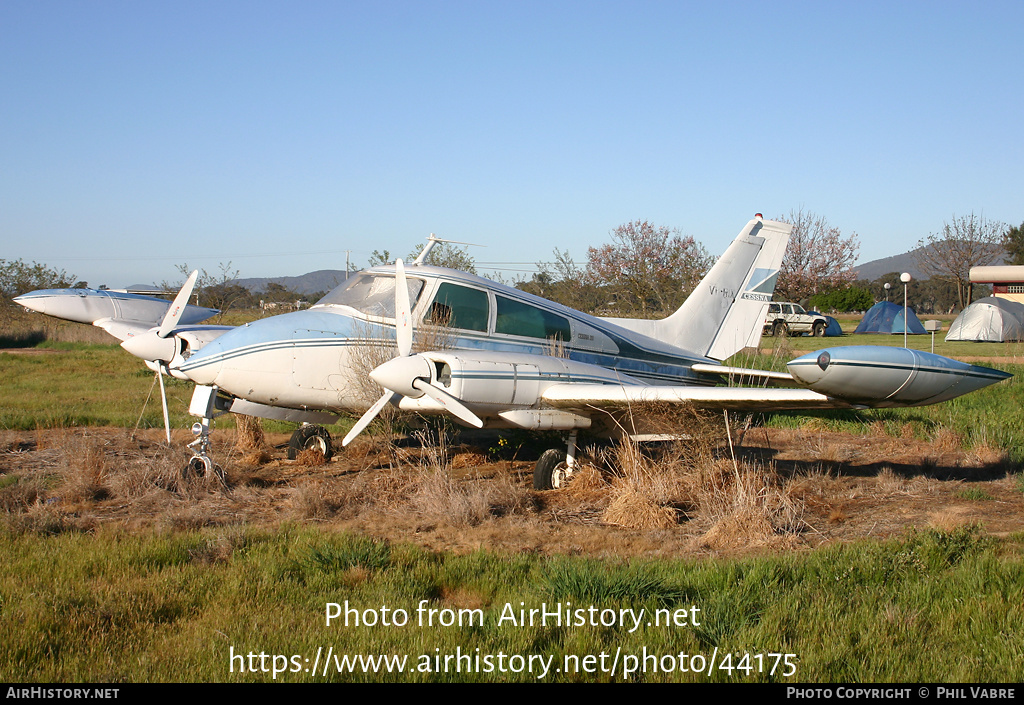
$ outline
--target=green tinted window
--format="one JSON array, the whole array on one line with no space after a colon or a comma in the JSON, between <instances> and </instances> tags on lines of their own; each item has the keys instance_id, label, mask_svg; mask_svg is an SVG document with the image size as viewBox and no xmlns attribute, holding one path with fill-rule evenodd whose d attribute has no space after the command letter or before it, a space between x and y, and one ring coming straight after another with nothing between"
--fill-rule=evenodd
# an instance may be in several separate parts
<instances>
[{"instance_id":1,"label":"green tinted window","mask_svg":"<svg viewBox=\"0 0 1024 705\"><path fill-rule=\"evenodd\" d=\"M570 337L570 327L567 319L539 308L497 295L497 315L495 332L543 339L556 338L568 343Z\"/></svg>"},{"instance_id":2,"label":"green tinted window","mask_svg":"<svg viewBox=\"0 0 1024 705\"><path fill-rule=\"evenodd\" d=\"M487 332L489 310L487 293L483 291L448 283L442 283L426 317L428 322L444 325L450 325L456 328Z\"/></svg>"}]
</instances>

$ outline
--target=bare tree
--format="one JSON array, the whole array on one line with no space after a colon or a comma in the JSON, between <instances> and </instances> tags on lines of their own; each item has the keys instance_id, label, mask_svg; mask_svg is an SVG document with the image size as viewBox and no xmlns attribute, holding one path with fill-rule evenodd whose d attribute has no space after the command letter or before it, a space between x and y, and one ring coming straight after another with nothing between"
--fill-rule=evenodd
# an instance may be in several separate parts
<instances>
[{"instance_id":1,"label":"bare tree","mask_svg":"<svg viewBox=\"0 0 1024 705\"><path fill-rule=\"evenodd\" d=\"M782 264L776 288L776 300L800 301L813 295L847 287L856 280L856 273L853 268L859 251L858 237L856 233L844 237L839 228L830 225L825 217L801 208L775 220L792 224L793 228L787 251Z\"/></svg>"},{"instance_id":2,"label":"bare tree","mask_svg":"<svg viewBox=\"0 0 1024 705\"><path fill-rule=\"evenodd\" d=\"M251 297L250 292L239 285L231 283L239 278L240 271L232 268L232 262L224 263L218 263L219 273L212 273L204 269L200 269L193 294L196 305L202 305L220 310L222 314L230 310ZM176 284L165 281L161 283L162 288L168 291L179 289L192 270L186 262L174 266L183 276L182 282Z\"/></svg>"},{"instance_id":3,"label":"bare tree","mask_svg":"<svg viewBox=\"0 0 1024 705\"><path fill-rule=\"evenodd\" d=\"M925 275L956 284L959 304L961 308L969 304L969 275L971 267L991 264L998 261L1003 253L1001 246L1007 226L1002 222L988 220L973 213L966 216L953 216L950 222L944 223L942 230L920 240L914 256L917 265Z\"/></svg>"},{"instance_id":4,"label":"bare tree","mask_svg":"<svg viewBox=\"0 0 1024 705\"><path fill-rule=\"evenodd\" d=\"M637 220L620 226L611 232L613 242L597 248L588 248L587 276L597 285L607 284L617 291L621 302L636 309L644 316L657 311L669 311L678 307L710 267L712 260L705 248L691 236L683 236L678 228L655 226L647 221Z\"/></svg>"},{"instance_id":5,"label":"bare tree","mask_svg":"<svg viewBox=\"0 0 1024 705\"><path fill-rule=\"evenodd\" d=\"M595 311L604 301L605 294L600 288L590 281L585 271L574 262L568 250L554 248L555 261L537 263L538 272L528 281L517 283L516 286L522 290L557 302L578 310L590 312Z\"/></svg>"}]
</instances>

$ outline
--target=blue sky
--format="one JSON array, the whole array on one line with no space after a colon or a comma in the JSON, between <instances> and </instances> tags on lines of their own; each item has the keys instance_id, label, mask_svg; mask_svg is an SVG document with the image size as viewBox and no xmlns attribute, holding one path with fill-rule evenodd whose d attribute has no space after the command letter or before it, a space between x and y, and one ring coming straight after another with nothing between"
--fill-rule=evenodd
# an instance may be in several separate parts
<instances>
[{"instance_id":1,"label":"blue sky","mask_svg":"<svg viewBox=\"0 0 1024 705\"><path fill-rule=\"evenodd\" d=\"M177 263L215 270L227 261L244 276L292 275L344 266L346 249L363 266L375 248L403 255L430 234L487 245L471 254L513 278L559 248L584 261L587 247L607 242L610 229L636 218L682 229L718 255L755 211L771 218L801 207L860 237L862 262L906 251L954 215L972 212L1014 224L1024 221L1024 85L1018 30L1024 25L1024 2L700 3L670 2L95 2L0 0L0 258L34 260L65 269L92 284L116 286L178 278Z\"/></svg>"}]
</instances>

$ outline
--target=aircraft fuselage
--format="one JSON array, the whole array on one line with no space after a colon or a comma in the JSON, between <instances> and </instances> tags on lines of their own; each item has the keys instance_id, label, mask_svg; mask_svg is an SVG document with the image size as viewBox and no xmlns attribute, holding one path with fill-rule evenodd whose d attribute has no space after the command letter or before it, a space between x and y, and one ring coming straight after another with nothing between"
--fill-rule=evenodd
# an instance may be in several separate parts
<instances>
[{"instance_id":1,"label":"aircraft fuselage","mask_svg":"<svg viewBox=\"0 0 1024 705\"><path fill-rule=\"evenodd\" d=\"M475 371L464 370L465 377L487 385L493 394L470 403L504 409L535 403L523 389L539 383L564 381L645 384L713 384L716 380L694 373L691 365L715 361L518 290L467 274L434 267L416 267L408 276L419 349L471 354ZM363 280L350 281L307 310L279 315L242 325L207 344L174 370L199 384L214 385L242 399L273 406L340 411L365 409L380 389L366 384L370 370L395 356L394 268L380 267L355 275ZM403 399L402 407L432 404L429 400ZM510 384L508 395L501 390Z\"/></svg>"}]
</instances>

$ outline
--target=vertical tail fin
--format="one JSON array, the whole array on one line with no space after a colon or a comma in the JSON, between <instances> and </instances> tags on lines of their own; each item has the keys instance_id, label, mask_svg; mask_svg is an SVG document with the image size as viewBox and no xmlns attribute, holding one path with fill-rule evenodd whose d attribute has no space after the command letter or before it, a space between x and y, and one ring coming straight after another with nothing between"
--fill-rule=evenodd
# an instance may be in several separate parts
<instances>
[{"instance_id":1,"label":"vertical tail fin","mask_svg":"<svg viewBox=\"0 0 1024 705\"><path fill-rule=\"evenodd\" d=\"M792 228L790 224L763 220L759 216L748 223L676 313L659 322L658 338L714 359L723 360L748 346L756 346L760 337L766 304L771 300Z\"/></svg>"},{"instance_id":2,"label":"vertical tail fin","mask_svg":"<svg viewBox=\"0 0 1024 705\"><path fill-rule=\"evenodd\" d=\"M625 319L607 319L619 325L678 347L713 359L724 360L744 348L758 345L767 305L771 300L792 228L789 224L763 220L758 216L747 224L679 309L667 318L659 320Z\"/></svg>"}]
</instances>

